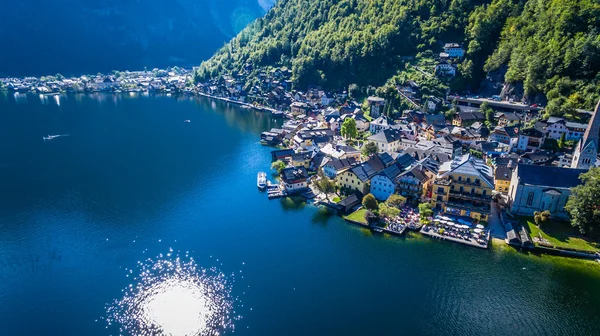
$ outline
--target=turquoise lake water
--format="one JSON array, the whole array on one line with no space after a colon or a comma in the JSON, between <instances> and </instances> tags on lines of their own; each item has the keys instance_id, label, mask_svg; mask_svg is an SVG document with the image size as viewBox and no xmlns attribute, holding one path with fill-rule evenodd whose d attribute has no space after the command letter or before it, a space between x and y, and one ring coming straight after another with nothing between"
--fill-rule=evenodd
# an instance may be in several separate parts
<instances>
[{"instance_id":1,"label":"turquoise lake water","mask_svg":"<svg viewBox=\"0 0 600 336\"><path fill-rule=\"evenodd\" d=\"M36 95L0 94L0 335L119 335L122 324L106 322L108 307L123 297L129 285L137 286L137 265L150 257L170 261L178 254L194 258L198 270L212 268L225 274L231 287L231 322L224 334L249 335L513 335L600 335L600 272L597 266L564 259L524 255L503 247L486 251L411 235L402 238L374 235L311 206L287 200L270 200L256 189L256 173L270 166L270 149L259 144L259 133L281 123L266 115L202 98L129 95L78 95L41 98ZM171 319L186 315L186 297L174 295L174 302L166 301ZM43 142L46 135L65 135Z\"/></svg>"}]
</instances>

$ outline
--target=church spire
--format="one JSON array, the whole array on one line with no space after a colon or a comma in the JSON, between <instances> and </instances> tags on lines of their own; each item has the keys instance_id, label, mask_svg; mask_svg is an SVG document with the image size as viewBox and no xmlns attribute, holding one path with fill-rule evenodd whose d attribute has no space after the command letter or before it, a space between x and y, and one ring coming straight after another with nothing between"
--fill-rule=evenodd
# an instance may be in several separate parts
<instances>
[{"instance_id":1,"label":"church spire","mask_svg":"<svg viewBox=\"0 0 600 336\"><path fill-rule=\"evenodd\" d=\"M583 137L578 144L573 155L573 159L571 168L588 169L594 167L596 162L599 148L600 120L600 101L599 101L586 130Z\"/></svg>"},{"instance_id":2,"label":"church spire","mask_svg":"<svg viewBox=\"0 0 600 336\"><path fill-rule=\"evenodd\" d=\"M582 149L588 146L590 142L594 142L594 146L597 150L599 144L600 124L600 101L599 101L593 114L587 129L586 130L580 144Z\"/></svg>"}]
</instances>

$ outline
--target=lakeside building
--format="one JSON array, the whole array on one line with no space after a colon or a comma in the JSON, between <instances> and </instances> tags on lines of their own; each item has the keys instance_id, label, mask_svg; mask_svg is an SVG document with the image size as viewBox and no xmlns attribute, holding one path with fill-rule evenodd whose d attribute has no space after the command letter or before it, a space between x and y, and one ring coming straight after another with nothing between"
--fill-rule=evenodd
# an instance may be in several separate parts
<instances>
[{"instance_id":1,"label":"lakeside building","mask_svg":"<svg viewBox=\"0 0 600 336\"><path fill-rule=\"evenodd\" d=\"M511 213L518 215L525 215L529 216L533 215L535 211L541 211L548 210L553 217L568 219L570 215L564 208L571 193L572 188L581 184L580 174L585 173L586 169L577 169L546 166L539 166L522 164L518 164L512 175L508 203Z\"/></svg>"},{"instance_id":2,"label":"lakeside building","mask_svg":"<svg viewBox=\"0 0 600 336\"><path fill-rule=\"evenodd\" d=\"M465 154L460 158L453 161L443 163L440 168L433 184L432 203L433 207L437 210L448 214L469 217L475 220L483 221L487 222L490 214L492 190L494 189L492 169L484 163L484 161L476 158L469 154Z\"/></svg>"},{"instance_id":3,"label":"lakeside building","mask_svg":"<svg viewBox=\"0 0 600 336\"><path fill-rule=\"evenodd\" d=\"M288 194L294 194L299 193L305 191L308 187L308 174L306 168L303 166L299 166L297 167L291 167L283 169L280 175L283 185Z\"/></svg>"}]
</instances>

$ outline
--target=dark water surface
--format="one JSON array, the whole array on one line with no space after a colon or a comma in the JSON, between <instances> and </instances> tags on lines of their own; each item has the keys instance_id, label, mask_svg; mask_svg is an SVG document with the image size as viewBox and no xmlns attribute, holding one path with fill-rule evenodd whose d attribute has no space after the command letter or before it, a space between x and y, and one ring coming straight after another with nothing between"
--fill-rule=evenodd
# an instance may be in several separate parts
<instances>
[{"instance_id":1,"label":"dark water surface","mask_svg":"<svg viewBox=\"0 0 600 336\"><path fill-rule=\"evenodd\" d=\"M236 272L233 294L244 302L236 304L236 313L244 317L235 323L235 335L402 335L407 334L492 335L591 335L600 333L600 271L593 265L560 259L525 256L508 249L480 250L414 236L403 238L374 236L310 206L287 201L270 201L255 189L257 171L269 169L270 149L259 145L259 132L279 125L266 115L201 98L155 96L83 95L44 98L0 93L0 335L118 335L118 329L103 322L106 304L123 296L122 289L133 281L125 268L135 268L137 261L173 250L189 251L201 267L216 266L225 273ZM43 135L70 135L43 142Z\"/></svg>"}]
</instances>

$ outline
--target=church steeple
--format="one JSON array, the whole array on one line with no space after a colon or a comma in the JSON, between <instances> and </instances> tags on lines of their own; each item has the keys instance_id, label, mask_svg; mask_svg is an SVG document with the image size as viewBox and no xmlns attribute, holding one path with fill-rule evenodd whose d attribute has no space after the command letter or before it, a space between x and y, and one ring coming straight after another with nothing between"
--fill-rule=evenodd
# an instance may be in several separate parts
<instances>
[{"instance_id":1,"label":"church steeple","mask_svg":"<svg viewBox=\"0 0 600 336\"><path fill-rule=\"evenodd\" d=\"M571 167L572 168L588 169L594 167L597 157L599 147L600 121L600 101L599 101L586 130L583 137L578 144L575 150Z\"/></svg>"}]
</instances>

